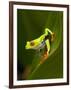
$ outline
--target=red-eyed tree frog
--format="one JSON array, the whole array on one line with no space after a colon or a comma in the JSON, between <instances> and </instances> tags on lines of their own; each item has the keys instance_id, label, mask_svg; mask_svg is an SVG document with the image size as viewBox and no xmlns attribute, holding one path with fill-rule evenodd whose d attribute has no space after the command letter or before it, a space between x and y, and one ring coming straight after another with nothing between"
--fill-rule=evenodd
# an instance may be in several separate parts
<instances>
[{"instance_id":1,"label":"red-eyed tree frog","mask_svg":"<svg viewBox=\"0 0 71 90\"><path fill-rule=\"evenodd\" d=\"M50 29L47 28L46 27L44 33L41 36L36 39L30 41L27 41L26 46L25 46L25 49L34 49L34 50L39 50L40 51L40 49L43 49L44 47L46 47L46 51L45 54L43 55L48 56L50 51L50 39L51 39L52 42L54 38L54 33ZM49 38L51 38L49 39Z\"/></svg>"}]
</instances>

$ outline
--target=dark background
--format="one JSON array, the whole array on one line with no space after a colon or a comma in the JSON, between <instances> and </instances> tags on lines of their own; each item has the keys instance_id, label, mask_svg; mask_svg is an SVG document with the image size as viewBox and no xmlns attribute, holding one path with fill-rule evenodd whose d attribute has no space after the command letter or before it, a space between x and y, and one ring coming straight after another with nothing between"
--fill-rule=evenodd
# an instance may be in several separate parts
<instances>
[{"instance_id":1,"label":"dark background","mask_svg":"<svg viewBox=\"0 0 71 90\"><path fill-rule=\"evenodd\" d=\"M36 64L37 60L36 61L37 55L35 56L35 54L36 54L34 50L26 50L25 48L26 42L36 38L43 34L45 28L48 28L55 33L55 39L53 43L51 45L51 49L49 58L41 65L36 70L33 74L31 72L26 79L41 79L62 78L63 76L63 12L59 11L46 11L32 10L28 10L18 9L17 12L17 62L18 60L17 67L17 72L18 72L17 74L18 80L23 80L25 75L26 71L28 72L30 69L31 66L33 69L33 64L35 67L33 70L36 68ZM34 59L34 57L35 58L35 62Z\"/></svg>"}]
</instances>

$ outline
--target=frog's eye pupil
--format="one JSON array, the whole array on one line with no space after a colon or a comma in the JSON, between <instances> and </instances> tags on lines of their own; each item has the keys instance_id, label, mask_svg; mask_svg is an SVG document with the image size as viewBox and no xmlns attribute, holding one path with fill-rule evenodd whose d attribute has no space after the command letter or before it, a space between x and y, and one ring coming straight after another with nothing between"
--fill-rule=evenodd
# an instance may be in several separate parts
<instances>
[{"instance_id":1,"label":"frog's eye pupil","mask_svg":"<svg viewBox=\"0 0 71 90\"><path fill-rule=\"evenodd\" d=\"M30 42L30 45L33 46L34 46L35 43L34 42Z\"/></svg>"}]
</instances>

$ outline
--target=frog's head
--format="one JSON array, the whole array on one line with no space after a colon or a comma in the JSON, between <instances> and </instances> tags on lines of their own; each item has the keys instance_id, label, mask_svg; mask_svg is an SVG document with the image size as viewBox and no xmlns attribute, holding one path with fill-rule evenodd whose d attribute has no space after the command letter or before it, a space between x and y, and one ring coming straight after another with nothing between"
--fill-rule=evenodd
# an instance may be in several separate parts
<instances>
[{"instance_id":1,"label":"frog's head","mask_svg":"<svg viewBox=\"0 0 71 90\"><path fill-rule=\"evenodd\" d=\"M25 48L26 49L33 49L34 45L35 45L34 42L35 41L27 41Z\"/></svg>"}]
</instances>

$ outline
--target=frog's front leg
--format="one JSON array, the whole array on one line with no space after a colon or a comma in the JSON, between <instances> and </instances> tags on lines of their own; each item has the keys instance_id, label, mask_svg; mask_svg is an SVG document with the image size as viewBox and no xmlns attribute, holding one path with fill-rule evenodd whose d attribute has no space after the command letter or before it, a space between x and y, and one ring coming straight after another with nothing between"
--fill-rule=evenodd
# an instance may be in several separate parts
<instances>
[{"instance_id":1,"label":"frog's front leg","mask_svg":"<svg viewBox=\"0 0 71 90\"><path fill-rule=\"evenodd\" d=\"M50 42L48 38L45 42L46 44L47 51L49 54L50 50Z\"/></svg>"}]
</instances>

